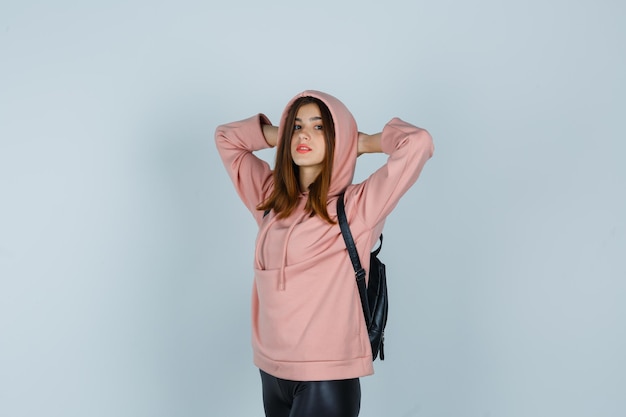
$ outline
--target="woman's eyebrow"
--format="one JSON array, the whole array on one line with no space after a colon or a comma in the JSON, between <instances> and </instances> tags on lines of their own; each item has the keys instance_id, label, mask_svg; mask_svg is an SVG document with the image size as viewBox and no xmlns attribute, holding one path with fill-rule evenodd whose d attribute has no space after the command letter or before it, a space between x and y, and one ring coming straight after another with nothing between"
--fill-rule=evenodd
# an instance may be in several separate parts
<instances>
[{"instance_id":1,"label":"woman's eyebrow","mask_svg":"<svg viewBox=\"0 0 626 417\"><path fill-rule=\"evenodd\" d=\"M313 117L309 118L309 121L313 121L322 120L322 117L318 116ZM301 122L303 121L299 118L296 118L295 121L297 121Z\"/></svg>"}]
</instances>

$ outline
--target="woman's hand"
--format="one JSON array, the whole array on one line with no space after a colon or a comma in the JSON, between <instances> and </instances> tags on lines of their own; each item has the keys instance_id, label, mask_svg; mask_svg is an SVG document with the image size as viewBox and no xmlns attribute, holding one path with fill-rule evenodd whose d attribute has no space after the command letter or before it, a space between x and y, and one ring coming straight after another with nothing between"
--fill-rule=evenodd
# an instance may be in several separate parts
<instances>
[{"instance_id":1,"label":"woman's hand","mask_svg":"<svg viewBox=\"0 0 626 417\"><path fill-rule=\"evenodd\" d=\"M278 128L279 127L266 124L262 126L264 136L266 141L271 147L275 147L277 143L278 137Z\"/></svg>"},{"instance_id":2,"label":"woman's hand","mask_svg":"<svg viewBox=\"0 0 626 417\"><path fill-rule=\"evenodd\" d=\"M370 135L366 134L362 132L359 132L358 136L357 157L365 153L378 153L382 152L381 143L380 144L381 137L381 133Z\"/></svg>"}]
</instances>

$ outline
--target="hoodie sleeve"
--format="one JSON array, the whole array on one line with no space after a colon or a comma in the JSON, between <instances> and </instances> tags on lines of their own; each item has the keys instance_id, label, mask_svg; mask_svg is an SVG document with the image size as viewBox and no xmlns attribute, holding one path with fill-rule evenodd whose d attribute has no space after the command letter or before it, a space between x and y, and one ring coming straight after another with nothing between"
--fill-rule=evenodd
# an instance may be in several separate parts
<instances>
[{"instance_id":1,"label":"hoodie sleeve","mask_svg":"<svg viewBox=\"0 0 626 417\"><path fill-rule=\"evenodd\" d=\"M215 139L217 148L223 163L234 185L239 196L258 222L262 217L262 213L256 210L256 206L265 199L272 183L272 171L267 163L253 154L254 151L270 148L264 137L262 128L263 124L271 124L268 118L261 114L246 119L218 126L215 133Z\"/></svg>"},{"instance_id":2,"label":"hoodie sleeve","mask_svg":"<svg viewBox=\"0 0 626 417\"><path fill-rule=\"evenodd\" d=\"M385 165L372 174L361 184L354 189L353 201L356 207L357 215L366 225L373 227L386 218L396 206L399 200L417 180L424 165L433 154L434 147L431 135L425 130L405 122L398 118L394 118L383 127L381 139L381 146L384 153L388 155L388 159Z\"/></svg>"}]
</instances>

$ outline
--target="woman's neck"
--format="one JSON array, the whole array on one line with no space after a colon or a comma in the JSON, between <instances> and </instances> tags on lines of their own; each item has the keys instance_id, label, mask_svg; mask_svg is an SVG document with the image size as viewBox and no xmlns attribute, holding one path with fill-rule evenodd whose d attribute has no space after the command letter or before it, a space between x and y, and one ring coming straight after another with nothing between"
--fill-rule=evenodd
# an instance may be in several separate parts
<instances>
[{"instance_id":1,"label":"woman's neck","mask_svg":"<svg viewBox=\"0 0 626 417\"><path fill-rule=\"evenodd\" d=\"M317 178L320 173L320 169L307 169L300 166L299 175L299 182L300 188L302 192L307 192L310 186Z\"/></svg>"}]
</instances>

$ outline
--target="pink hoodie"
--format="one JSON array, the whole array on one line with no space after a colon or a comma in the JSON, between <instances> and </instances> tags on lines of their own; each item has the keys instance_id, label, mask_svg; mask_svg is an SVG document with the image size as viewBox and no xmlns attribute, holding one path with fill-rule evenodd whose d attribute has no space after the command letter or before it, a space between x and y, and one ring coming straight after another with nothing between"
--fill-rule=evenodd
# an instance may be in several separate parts
<instances>
[{"instance_id":1,"label":"pink hoodie","mask_svg":"<svg viewBox=\"0 0 626 417\"><path fill-rule=\"evenodd\" d=\"M280 378L299 381L347 379L373 374L371 350L353 270L338 224L332 225L316 216L311 217L303 210L309 194L303 192L297 209L287 219L279 219L272 212L265 216L254 207L269 196L273 186L272 173L269 165L254 155L253 151L269 148L262 132L262 125L271 123L263 114L221 126L216 129L216 143L223 162L243 202L252 213L259 226L254 259L254 280L252 294L252 341L255 364L267 373ZM335 152L328 203L328 214L335 220L337 196L345 190L346 213L362 264L369 265L369 253L381 232L386 218L402 196L417 179L425 163L433 154L433 142L428 132L395 118L386 124L382 132L381 144L383 152L389 155L388 162L360 184L352 184L357 157L358 132L355 120L343 103L328 94L315 91L304 91L289 102L282 116L278 134L280 139L287 110L298 97L311 96L321 99L330 109L336 129Z\"/></svg>"}]
</instances>

